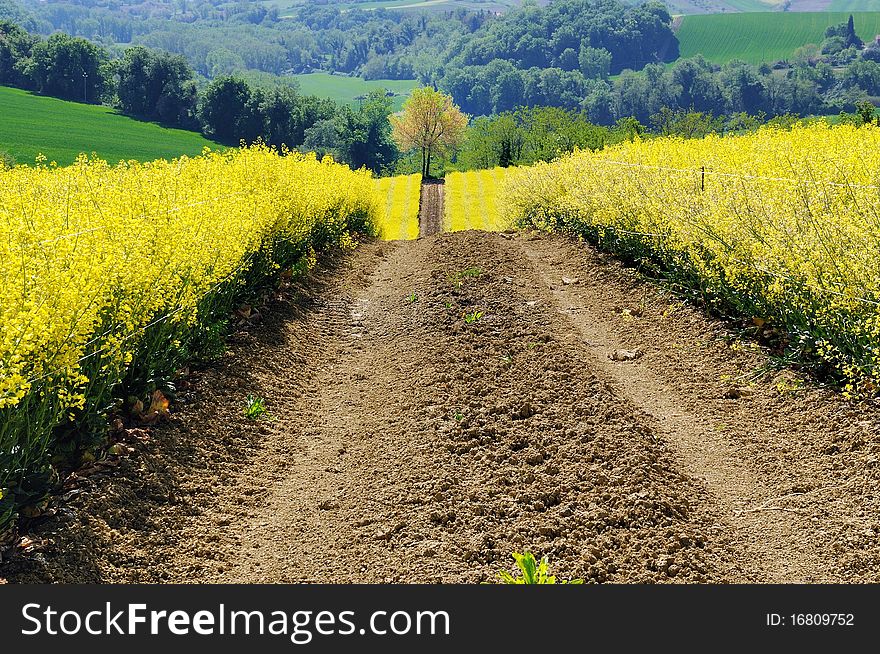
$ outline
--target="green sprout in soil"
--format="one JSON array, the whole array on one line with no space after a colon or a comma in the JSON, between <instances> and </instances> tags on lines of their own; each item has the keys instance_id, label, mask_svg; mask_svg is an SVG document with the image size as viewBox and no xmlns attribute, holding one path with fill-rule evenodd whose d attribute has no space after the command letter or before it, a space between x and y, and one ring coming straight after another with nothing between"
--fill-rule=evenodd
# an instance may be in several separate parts
<instances>
[{"instance_id":1,"label":"green sprout in soil","mask_svg":"<svg viewBox=\"0 0 880 654\"><path fill-rule=\"evenodd\" d=\"M411 304L417 302L418 300L418 295L414 292L408 296L408 300Z\"/></svg>"},{"instance_id":2,"label":"green sprout in soil","mask_svg":"<svg viewBox=\"0 0 880 654\"><path fill-rule=\"evenodd\" d=\"M472 311L474 312L464 314L464 319L467 324L473 324L480 320L484 316L483 312L479 311Z\"/></svg>"},{"instance_id":3,"label":"green sprout in soil","mask_svg":"<svg viewBox=\"0 0 880 654\"><path fill-rule=\"evenodd\" d=\"M556 577L549 574L549 564L546 555L538 563L532 553L527 551L523 554L517 553L512 554L522 575L516 577L505 571L500 571L499 576L504 584L583 584L583 580L557 581Z\"/></svg>"},{"instance_id":4,"label":"green sprout in soil","mask_svg":"<svg viewBox=\"0 0 880 654\"><path fill-rule=\"evenodd\" d=\"M252 420L257 420L267 415L267 409L263 398L249 394L246 400L245 407L243 412L245 417Z\"/></svg>"},{"instance_id":5,"label":"green sprout in soil","mask_svg":"<svg viewBox=\"0 0 880 654\"><path fill-rule=\"evenodd\" d=\"M470 268L457 272L448 275L448 279L452 282L453 286L457 289L462 287L464 279L471 277L476 277L482 274L482 270L478 268Z\"/></svg>"}]
</instances>

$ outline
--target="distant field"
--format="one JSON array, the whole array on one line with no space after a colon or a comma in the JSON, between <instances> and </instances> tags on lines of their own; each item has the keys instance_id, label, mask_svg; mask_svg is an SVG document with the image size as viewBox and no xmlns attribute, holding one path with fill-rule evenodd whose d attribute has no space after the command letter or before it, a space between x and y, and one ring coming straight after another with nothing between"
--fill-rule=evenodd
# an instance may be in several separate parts
<instances>
[{"instance_id":1,"label":"distant field","mask_svg":"<svg viewBox=\"0 0 880 654\"><path fill-rule=\"evenodd\" d=\"M782 0L667 0L666 4L671 14L676 15L713 14L729 12L764 12L777 10Z\"/></svg>"},{"instance_id":2,"label":"distant field","mask_svg":"<svg viewBox=\"0 0 880 654\"><path fill-rule=\"evenodd\" d=\"M475 229L490 231L501 231L511 226L502 215L498 200L499 187L514 168L497 168L486 170L448 173L445 178L445 222L444 229L451 232Z\"/></svg>"},{"instance_id":3,"label":"distant field","mask_svg":"<svg viewBox=\"0 0 880 654\"><path fill-rule=\"evenodd\" d=\"M100 157L112 162L133 159L144 161L199 154L204 147L222 147L194 132L165 128L154 124L139 121L117 114L109 108L70 102L34 95L17 89L0 86L0 150L11 154L18 163L31 164L40 153L61 165L72 163L81 152L96 152Z\"/></svg>"},{"instance_id":4,"label":"distant field","mask_svg":"<svg viewBox=\"0 0 880 654\"><path fill-rule=\"evenodd\" d=\"M419 215L421 174L412 174L376 179L375 184L377 193L384 211L380 215L378 227L380 237L385 240L413 240L419 236Z\"/></svg>"},{"instance_id":5,"label":"distant field","mask_svg":"<svg viewBox=\"0 0 880 654\"><path fill-rule=\"evenodd\" d=\"M325 73L311 73L292 76L299 82L301 92L306 95L313 95L330 98L338 103L352 105L357 103L357 97L364 95L373 90L389 90L395 93L393 101L395 111L399 110L410 93L419 83L415 80L376 80L366 81L357 77L350 77Z\"/></svg>"},{"instance_id":6,"label":"distant field","mask_svg":"<svg viewBox=\"0 0 880 654\"><path fill-rule=\"evenodd\" d=\"M677 33L681 46L681 57L689 57L700 53L709 60L723 63L735 58L754 63L769 62L789 58L798 47L811 43L818 44L824 39L824 31L828 26L846 21L850 14L842 12L776 12L772 13L749 13L684 16ZM860 12L854 14L856 32L865 40L873 39L876 34L880 34L880 12ZM879 5L880 0L868 0Z\"/></svg>"}]
</instances>

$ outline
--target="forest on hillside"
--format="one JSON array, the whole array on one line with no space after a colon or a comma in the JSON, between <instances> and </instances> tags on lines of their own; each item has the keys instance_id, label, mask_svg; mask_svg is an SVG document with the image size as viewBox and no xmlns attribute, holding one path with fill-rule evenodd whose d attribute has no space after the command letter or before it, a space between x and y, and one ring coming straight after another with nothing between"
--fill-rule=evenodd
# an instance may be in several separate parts
<instances>
[{"instance_id":1,"label":"forest on hillside","mask_svg":"<svg viewBox=\"0 0 880 654\"><path fill-rule=\"evenodd\" d=\"M472 113L487 114L521 105L552 104L571 107L585 95L589 80L600 80L626 69L641 69L645 64L671 61L678 57L678 45L670 27L670 16L661 4L654 2L633 8L615 0L561 0L545 8L530 4L501 17L485 11L405 12L385 10L345 10L333 5L302 4L291 9L292 14L281 16L277 8L249 2L134 2L130 1L34 2L30 0L0 0L0 16L34 33L47 35L60 31L102 45L117 58L130 45L140 45L184 56L197 75L209 79L236 72L251 71L282 75L320 71L358 75L366 79L418 79L421 83L455 89L465 80L474 80L475 93L455 98Z\"/></svg>"}]
</instances>

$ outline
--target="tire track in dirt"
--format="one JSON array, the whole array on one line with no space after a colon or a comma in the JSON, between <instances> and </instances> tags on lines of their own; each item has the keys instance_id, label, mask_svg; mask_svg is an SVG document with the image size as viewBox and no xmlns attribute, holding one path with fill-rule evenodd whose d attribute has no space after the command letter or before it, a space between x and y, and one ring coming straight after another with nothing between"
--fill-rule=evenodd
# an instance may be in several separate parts
<instances>
[{"instance_id":1,"label":"tire track in dirt","mask_svg":"<svg viewBox=\"0 0 880 654\"><path fill-rule=\"evenodd\" d=\"M444 231L444 179L423 181L420 189L419 226L419 237L425 237L435 235Z\"/></svg>"},{"instance_id":2,"label":"tire track in dirt","mask_svg":"<svg viewBox=\"0 0 880 654\"><path fill-rule=\"evenodd\" d=\"M363 249L381 254L368 286L356 293L339 295L332 308L313 317L313 331L336 336L325 340L324 362L297 402L278 407L270 449L286 453L289 469L245 527L251 547L208 581L261 582L468 582L490 580L515 549L530 548L550 555L558 573L598 581L717 580L721 554L710 540L698 486L674 470L664 444L620 403L600 380L584 371L582 350L556 341L552 316L529 305L513 282L519 263L499 255L498 236L473 233ZM263 384L269 398L285 397L275 386L280 370L269 366ZM483 314L470 324L462 316Z\"/></svg>"},{"instance_id":3,"label":"tire track in dirt","mask_svg":"<svg viewBox=\"0 0 880 654\"><path fill-rule=\"evenodd\" d=\"M720 519L733 530L736 568L728 573L742 581L784 583L877 580L877 551L872 542L878 531L875 494L877 478L877 414L873 407L848 404L836 393L818 390L786 371L750 385L744 378L768 362L752 343L735 340L723 325L710 323L699 311L683 305L594 249L559 238L523 234L512 240L518 255L530 262L542 284L540 297L573 323L592 352L592 365L634 405L649 415L654 427L675 449L682 471L704 481L721 511ZM639 354L633 361L615 361L621 351Z\"/></svg>"},{"instance_id":4,"label":"tire track in dirt","mask_svg":"<svg viewBox=\"0 0 880 654\"><path fill-rule=\"evenodd\" d=\"M292 302L283 296L269 304L263 324L234 334L226 357L197 373L196 389L182 394L172 421L120 465L119 474L95 478L34 536L52 538L55 546L0 571L12 581L267 582L475 582L492 580L500 568L511 568L510 552L526 549L550 556L556 574L596 582L672 582L877 580L879 570L876 419L821 391L774 393L771 382L735 400L723 398L728 386L718 375L757 364L761 356L719 345L722 330L689 308L670 313L670 300L591 249L557 238L465 231L398 243L369 242L317 273ZM272 420L248 421L240 408L249 393L265 397ZM645 354L633 362L610 362L608 349L639 346ZM771 499L786 511L755 510ZM561 284L561 276L578 277L577 283Z\"/></svg>"}]
</instances>

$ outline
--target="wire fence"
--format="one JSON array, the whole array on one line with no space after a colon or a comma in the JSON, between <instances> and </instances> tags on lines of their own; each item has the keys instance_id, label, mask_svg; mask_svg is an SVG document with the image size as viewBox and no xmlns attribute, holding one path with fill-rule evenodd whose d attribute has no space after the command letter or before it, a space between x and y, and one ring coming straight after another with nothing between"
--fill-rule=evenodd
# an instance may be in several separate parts
<instances>
[{"instance_id":1,"label":"wire fence","mask_svg":"<svg viewBox=\"0 0 880 654\"><path fill-rule=\"evenodd\" d=\"M216 204L224 200L245 195L250 192L244 190L177 206L162 211L163 216L190 208L210 204ZM194 308L181 305L165 315L152 321L115 342L116 345L135 338L154 326L168 320L187 309ZM110 225L105 224L76 232L62 235L51 239L47 239L30 244L20 244L24 246L42 246L51 244L108 229ZM205 292L202 296L208 296L247 267L251 261L251 254L240 262L231 272ZM81 347L84 349L99 342L125 326L117 323L85 342ZM73 365L79 365L88 360L103 353L111 347L107 344L86 354L76 360ZM64 369L58 368L44 374L30 378L26 382L28 386L60 374ZM148 217L147 212L143 212L140 217L144 219Z\"/></svg>"},{"instance_id":2,"label":"wire fence","mask_svg":"<svg viewBox=\"0 0 880 654\"><path fill-rule=\"evenodd\" d=\"M149 329L165 321L186 310L194 310L193 306L180 305L168 313L151 321L134 331L125 335L113 343L109 343L77 359L73 365L78 365L110 349L111 345L118 345L128 341L144 333ZM253 253L240 262L238 266L202 294L202 297L208 297L224 284L231 281L251 264L253 259ZM64 371L64 368L58 368L42 375L27 380L25 384L29 386L57 375ZM105 338L121 327L122 325L116 324L83 345L83 348L96 343Z\"/></svg>"},{"instance_id":3,"label":"wire fence","mask_svg":"<svg viewBox=\"0 0 880 654\"><path fill-rule=\"evenodd\" d=\"M22 242L18 244L22 247L32 247L50 245L61 241L78 237L108 229L112 225L104 224L79 231L65 234L49 239L28 243ZM224 200L245 195L251 191L241 191L211 198L200 201L172 207L168 209L160 210L162 215L169 215L190 208L210 204L215 204ZM150 216L147 212L143 212L135 219L145 219L156 216Z\"/></svg>"},{"instance_id":4,"label":"wire fence","mask_svg":"<svg viewBox=\"0 0 880 654\"><path fill-rule=\"evenodd\" d=\"M775 177L716 171L704 167L696 168L680 168L605 159L597 159L586 163L598 167L604 164L626 167L648 169L679 174L699 176L701 180L701 190L704 189L703 178L712 175L720 177L764 181L795 185L804 183L834 187L867 189L880 191L880 185L871 185L835 182L822 180ZM880 307L880 301L844 293L829 288L810 285L792 276L770 270L753 263L731 257L732 262L755 271L781 280L800 285L817 294L827 294L874 307ZM632 231L605 224L593 226L630 236L659 239L668 239L672 235L656 233Z\"/></svg>"},{"instance_id":5,"label":"wire fence","mask_svg":"<svg viewBox=\"0 0 880 654\"><path fill-rule=\"evenodd\" d=\"M680 168L633 162L620 161L600 158L592 161L587 161L588 165L599 166L605 164L627 167L649 169L686 175L710 176L783 183L795 186L803 184L844 188L857 188L873 190L880 190L880 184L863 184L851 182L837 182L826 180L820 180L804 178L794 178L763 176L712 170L708 167L692 168Z\"/></svg>"}]
</instances>

